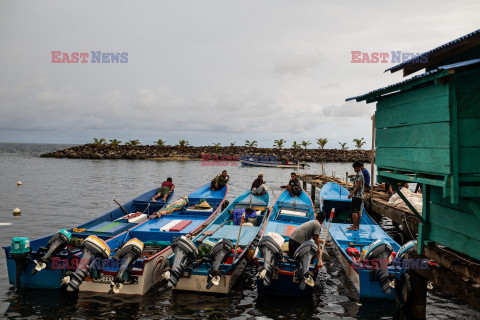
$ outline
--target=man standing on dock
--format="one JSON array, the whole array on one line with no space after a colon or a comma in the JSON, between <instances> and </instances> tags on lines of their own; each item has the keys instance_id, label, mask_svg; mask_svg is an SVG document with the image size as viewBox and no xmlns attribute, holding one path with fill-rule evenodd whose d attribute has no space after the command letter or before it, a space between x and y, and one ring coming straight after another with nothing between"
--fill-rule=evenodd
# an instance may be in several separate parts
<instances>
[{"instance_id":1,"label":"man standing on dock","mask_svg":"<svg viewBox=\"0 0 480 320\"><path fill-rule=\"evenodd\" d=\"M348 196L349 199L352 198L351 209L352 215L353 225L348 228L348 230L355 231L359 229L360 220L361 216L361 211L364 194L364 184L365 186L364 176L362 172L362 164L356 161L353 165L354 170L356 173L354 180L354 188Z\"/></svg>"}]
</instances>

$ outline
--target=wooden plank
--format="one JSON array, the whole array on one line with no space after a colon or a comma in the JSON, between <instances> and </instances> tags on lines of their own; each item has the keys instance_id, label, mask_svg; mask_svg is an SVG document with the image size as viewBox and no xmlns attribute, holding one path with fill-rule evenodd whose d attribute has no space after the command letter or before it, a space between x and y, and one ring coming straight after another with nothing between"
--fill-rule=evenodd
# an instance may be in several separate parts
<instances>
[{"instance_id":1,"label":"wooden plank","mask_svg":"<svg viewBox=\"0 0 480 320\"><path fill-rule=\"evenodd\" d=\"M449 121L450 119L448 100L448 94L441 97L438 97L404 105L401 105L386 109L377 109L376 114L375 112L376 121L375 125L376 129L417 124Z\"/></svg>"},{"instance_id":2,"label":"wooden plank","mask_svg":"<svg viewBox=\"0 0 480 320\"><path fill-rule=\"evenodd\" d=\"M432 229L438 226L455 232L466 236L480 240L480 221L477 216L464 211L461 211L446 207L436 203L430 203L430 221Z\"/></svg>"},{"instance_id":3,"label":"wooden plank","mask_svg":"<svg viewBox=\"0 0 480 320\"><path fill-rule=\"evenodd\" d=\"M377 147L376 154L376 162L377 168L391 168L426 173L444 175L450 174L450 149L436 149L414 148L399 148Z\"/></svg>"},{"instance_id":4,"label":"wooden plank","mask_svg":"<svg viewBox=\"0 0 480 320\"><path fill-rule=\"evenodd\" d=\"M423 87L401 92L390 96L385 97L377 102L377 111L400 106L406 107L410 104L417 104L420 108L422 104L423 104L430 99L434 100L439 97L444 97L441 99L447 99L440 105L448 105L448 85L432 85L434 84ZM433 105L438 105L437 103L433 103Z\"/></svg>"},{"instance_id":5,"label":"wooden plank","mask_svg":"<svg viewBox=\"0 0 480 320\"><path fill-rule=\"evenodd\" d=\"M433 241L446 246L454 250L465 254L470 257L475 259L480 260L480 240L472 238L437 225L434 225L430 230L428 238Z\"/></svg>"},{"instance_id":6,"label":"wooden plank","mask_svg":"<svg viewBox=\"0 0 480 320\"><path fill-rule=\"evenodd\" d=\"M470 147L480 147L480 132L479 134L480 126L480 109L479 109L477 118L469 118L459 119L458 125L459 129L459 146L467 148ZM480 92L479 95L480 97Z\"/></svg>"},{"instance_id":7,"label":"wooden plank","mask_svg":"<svg viewBox=\"0 0 480 320\"><path fill-rule=\"evenodd\" d=\"M399 148L399 147L406 148L450 148L450 126L449 122L438 123L420 124L401 127L387 128L377 129L376 134L377 144L380 148L385 146Z\"/></svg>"},{"instance_id":8,"label":"wooden plank","mask_svg":"<svg viewBox=\"0 0 480 320\"><path fill-rule=\"evenodd\" d=\"M480 160L480 147L476 147L472 148L459 148L459 170L460 174L476 174L480 173L479 158Z\"/></svg>"}]
</instances>

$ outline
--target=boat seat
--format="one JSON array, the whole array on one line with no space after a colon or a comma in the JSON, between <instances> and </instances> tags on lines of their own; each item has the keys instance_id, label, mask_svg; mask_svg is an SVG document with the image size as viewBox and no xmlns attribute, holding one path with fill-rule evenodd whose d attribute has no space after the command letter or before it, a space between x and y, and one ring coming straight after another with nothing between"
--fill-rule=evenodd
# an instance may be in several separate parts
<instances>
[{"instance_id":1,"label":"boat seat","mask_svg":"<svg viewBox=\"0 0 480 320\"><path fill-rule=\"evenodd\" d=\"M279 213L280 214L282 214L290 216L300 217L304 217L308 214L305 212L297 211L281 209Z\"/></svg>"},{"instance_id":2,"label":"boat seat","mask_svg":"<svg viewBox=\"0 0 480 320\"><path fill-rule=\"evenodd\" d=\"M114 233L119 230L123 228L125 228L123 227L129 223L106 221L105 221L91 228L87 229L87 231L99 233Z\"/></svg>"},{"instance_id":3,"label":"boat seat","mask_svg":"<svg viewBox=\"0 0 480 320\"><path fill-rule=\"evenodd\" d=\"M190 224L192 223L192 220L184 220L171 227L169 231L171 232L173 231L177 231L177 232L182 230Z\"/></svg>"}]
</instances>

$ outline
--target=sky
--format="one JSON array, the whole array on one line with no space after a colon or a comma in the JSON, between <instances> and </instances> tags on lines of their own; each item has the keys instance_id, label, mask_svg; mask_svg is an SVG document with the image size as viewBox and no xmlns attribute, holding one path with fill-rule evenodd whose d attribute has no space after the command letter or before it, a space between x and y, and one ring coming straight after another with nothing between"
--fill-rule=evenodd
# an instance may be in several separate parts
<instances>
[{"instance_id":1,"label":"sky","mask_svg":"<svg viewBox=\"0 0 480 320\"><path fill-rule=\"evenodd\" d=\"M316 138L328 138L327 148L339 148L339 141L353 149L353 138L365 138L367 148L371 145L373 104L345 102L345 99L403 80L401 73L383 73L395 63L352 63L352 51L421 53L480 28L480 1L293 1L209 0L147 1L10 1L0 0L0 142L70 143L79 144L92 142L94 137L126 141L138 138L145 145L161 138L173 146L180 139L188 140L191 145L210 145L214 143L243 145L246 140L257 140L259 146L271 147L275 139L285 139L289 147L293 141L310 141L312 149L317 147ZM74 52L90 53L86 63L52 63L52 51L59 51L71 58ZM92 52L127 54L127 63L92 63Z\"/></svg>"}]
</instances>

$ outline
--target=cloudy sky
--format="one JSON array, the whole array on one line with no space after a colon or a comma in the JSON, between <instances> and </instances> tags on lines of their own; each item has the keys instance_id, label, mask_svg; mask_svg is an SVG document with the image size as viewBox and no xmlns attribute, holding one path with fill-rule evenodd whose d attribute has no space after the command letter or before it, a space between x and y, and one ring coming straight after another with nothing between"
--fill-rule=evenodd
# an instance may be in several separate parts
<instances>
[{"instance_id":1,"label":"cloudy sky","mask_svg":"<svg viewBox=\"0 0 480 320\"><path fill-rule=\"evenodd\" d=\"M371 136L371 117L375 106L352 102L345 103L345 99L402 80L401 73L383 73L392 63L353 64L351 51L374 52L422 52L480 28L480 1L298 1L224 1L35 1L8 1L0 0L0 142L87 143L94 137L115 138L122 140L139 139L145 145L161 138L174 145L178 139L188 139L192 145L208 145L214 142L243 144L246 139L258 141L260 146L271 146L274 139L284 138L289 142L327 137L330 141L327 147L336 148L339 142L346 142L352 147L352 139L364 137L370 144ZM128 53L128 63L90 63L64 63L52 63L51 51L78 52Z\"/></svg>"}]
</instances>

